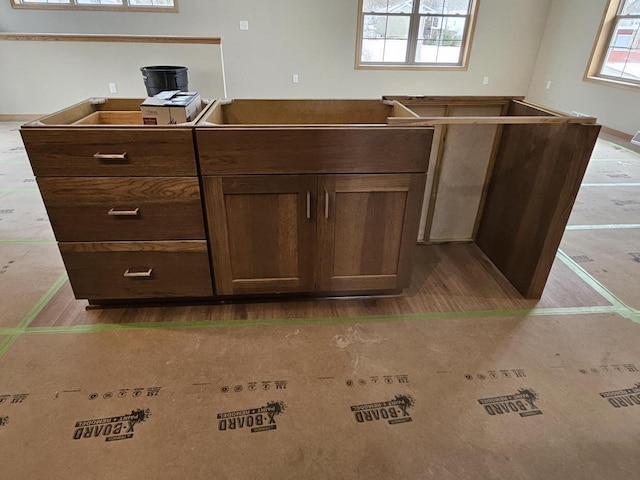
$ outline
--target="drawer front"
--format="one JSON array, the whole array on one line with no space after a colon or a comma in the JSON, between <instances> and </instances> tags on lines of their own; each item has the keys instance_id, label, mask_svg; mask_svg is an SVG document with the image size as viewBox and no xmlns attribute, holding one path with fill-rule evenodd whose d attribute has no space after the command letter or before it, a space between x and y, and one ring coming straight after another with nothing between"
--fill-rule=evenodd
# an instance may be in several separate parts
<instances>
[{"instance_id":1,"label":"drawer front","mask_svg":"<svg viewBox=\"0 0 640 480\"><path fill-rule=\"evenodd\" d=\"M188 129L96 128L54 128L35 127L21 129L22 136L35 176L185 176L197 174L192 131Z\"/></svg>"},{"instance_id":2,"label":"drawer front","mask_svg":"<svg viewBox=\"0 0 640 480\"><path fill-rule=\"evenodd\" d=\"M104 243L60 243L59 246L76 298L97 299L133 299L175 297L209 297L213 294L206 241L190 241L186 242L126 242Z\"/></svg>"},{"instance_id":3,"label":"drawer front","mask_svg":"<svg viewBox=\"0 0 640 480\"><path fill-rule=\"evenodd\" d=\"M205 235L199 184L197 178L171 177L138 177L120 178L78 177L73 178L41 177L37 179L57 241L157 240L204 239Z\"/></svg>"}]
</instances>

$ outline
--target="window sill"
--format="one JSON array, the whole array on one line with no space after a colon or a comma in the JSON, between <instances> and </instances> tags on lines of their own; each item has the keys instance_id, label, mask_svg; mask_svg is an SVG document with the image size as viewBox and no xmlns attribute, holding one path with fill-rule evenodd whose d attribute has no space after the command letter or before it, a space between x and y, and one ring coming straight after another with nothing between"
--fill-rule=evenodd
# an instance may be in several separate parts
<instances>
[{"instance_id":1,"label":"window sill","mask_svg":"<svg viewBox=\"0 0 640 480\"><path fill-rule=\"evenodd\" d=\"M115 5L111 6L103 5L80 5L58 4L22 4L12 2L12 8L17 9L42 10L55 10L78 11L101 11L124 12L166 13L179 13L178 7L177 3L174 7L146 7L142 6L138 7L124 6L119 6Z\"/></svg>"},{"instance_id":2,"label":"window sill","mask_svg":"<svg viewBox=\"0 0 640 480\"><path fill-rule=\"evenodd\" d=\"M355 70L403 70L426 71L465 71L469 68L465 65L444 65L440 66L432 65L396 65L398 64L391 65L377 64L365 65L355 64Z\"/></svg>"},{"instance_id":3,"label":"window sill","mask_svg":"<svg viewBox=\"0 0 640 480\"><path fill-rule=\"evenodd\" d=\"M631 91L640 92L640 85L632 83L619 80L614 80L607 78L600 77L594 76L585 76L584 81L615 87Z\"/></svg>"}]
</instances>

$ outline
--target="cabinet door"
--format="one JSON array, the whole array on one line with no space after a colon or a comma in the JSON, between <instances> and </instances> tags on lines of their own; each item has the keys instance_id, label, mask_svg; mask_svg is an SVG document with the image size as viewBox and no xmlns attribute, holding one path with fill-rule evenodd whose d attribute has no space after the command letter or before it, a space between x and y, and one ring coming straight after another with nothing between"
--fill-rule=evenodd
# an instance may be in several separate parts
<instances>
[{"instance_id":1,"label":"cabinet door","mask_svg":"<svg viewBox=\"0 0 640 480\"><path fill-rule=\"evenodd\" d=\"M204 191L216 292L219 295L301 292L313 292L315 287L314 267L315 263L316 228L315 210L312 206L317 189L317 177L298 175L273 175L267 176L204 177Z\"/></svg>"},{"instance_id":2,"label":"cabinet door","mask_svg":"<svg viewBox=\"0 0 640 480\"><path fill-rule=\"evenodd\" d=\"M319 182L318 229L319 239L319 261L318 290L328 292L387 290L396 290L406 287L409 281L411 255L417 242L420 207L423 195L426 176L422 174L389 174L385 175L343 175L321 176Z\"/></svg>"}]
</instances>

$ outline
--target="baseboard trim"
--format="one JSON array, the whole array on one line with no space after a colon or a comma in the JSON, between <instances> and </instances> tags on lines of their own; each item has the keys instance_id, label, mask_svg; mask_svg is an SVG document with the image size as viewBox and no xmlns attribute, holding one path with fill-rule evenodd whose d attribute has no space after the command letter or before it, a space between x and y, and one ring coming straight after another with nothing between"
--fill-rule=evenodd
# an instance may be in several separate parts
<instances>
[{"instance_id":1,"label":"baseboard trim","mask_svg":"<svg viewBox=\"0 0 640 480\"><path fill-rule=\"evenodd\" d=\"M622 147L640 154L640 146L633 145L630 141L633 137L633 136L617 130L611 129L606 127L602 127L600 135L602 138L618 145Z\"/></svg>"},{"instance_id":2,"label":"baseboard trim","mask_svg":"<svg viewBox=\"0 0 640 480\"><path fill-rule=\"evenodd\" d=\"M35 120L44 116L44 114L0 114L0 122L24 121L31 121Z\"/></svg>"},{"instance_id":3,"label":"baseboard trim","mask_svg":"<svg viewBox=\"0 0 640 480\"><path fill-rule=\"evenodd\" d=\"M621 138L622 139L627 141L628 143L633 137L633 135L628 134L624 132L617 130L604 126L602 126L601 131L606 134Z\"/></svg>"}]
</instances>

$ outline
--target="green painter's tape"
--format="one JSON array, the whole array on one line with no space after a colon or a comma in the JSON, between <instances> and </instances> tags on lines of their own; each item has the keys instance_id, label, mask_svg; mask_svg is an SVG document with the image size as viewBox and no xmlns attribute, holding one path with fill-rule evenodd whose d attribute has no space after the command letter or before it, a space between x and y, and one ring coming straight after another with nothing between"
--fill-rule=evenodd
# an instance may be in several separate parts
<instances>
[{"instance_id":1,"label":"green painter's tape","mask_svg":"<svg viewBox=\"0 0 640 480\"><path fill-rule=\"evenodd\" d=\"M40 240L36 239L0 239L0 245L28 245L49 244L53 245L57 243L56 240L48 240L44 239Z\"/></svg>"},{"instance_id":2,"label":"green painter's tape","mask_svg":"<svg viewBox=\"0 0 640 480\"><path fill-rule=\"evenodd\" d=\"M19 324L18 329L26 329L29 325L48 303L68 279L67 273L65 271L47 291L25 316Z\"/></svg>"},{"instance_id":3,"label":"green painter's tape","mask_svg":"<svg viewBox=\"0 0 640 480\"><path fill-rule=\"evenodd\" d=\"M18 337L20 335L14 335L6 338L0 345L0 358L2 357L15 341Z\"/></svg>"},{"instance_id":4,"label":"green painter's tape","mask_svg":"<svg viewBox=\"0 0 640 480\"><path fill-rule=\"evenodd\" d=\"M81 333L95 333L115 331L155 330L174 330L241 327L258 327L343 324L350 323L371 323L405 321L436 320L465 319L498 317L555 316L612 313L621 314L625 311L610 305L598 307L577 307L524 310L496 310L457 312L439 312L399 315L379 316L341 317L279 319L265 319L234 321L164 322L142 323L81 325L62 327L32 327L25 331L26 334L58 334Z\"/></svg>"},{"instance_id":5,"label":"green painter's tape","mask_svg":"<svg viewBox=\"0 0 640 480\"><path fill-rule=\"evenodd\" d=\"M640 229L640 224L611 224L609 225L570 225L566 227L566 231L587 230L604 230L627 229Z\"/></svg>"},{"instance_id":6,"label":"green painter's tape","mask_svg":"<svg viewBox=\"0 0 640 480\"><path fill-rule=\"evenodd\" d=\"M620 310L618 313L623 316L635 322L640 323L640 319L633 309L628 306L593 277L584 269L579 265L564 252L562 250L558 250L558 257L564 263L592 288L609 302Z\"/></svg>"},{"instance_id":7,"label":"green painter's tape","mask_svg":"<svg viewBox=\"0 0 640 480\"><path fill-rule=\"evenodd\" d=\"M20 336L25 332L29 325L49 302L67 280L68 278L66 271L65 273L61 275L22 319L16 328L0 328L0 335L8 334L9 335L0 345L0 356L1 358L16 340Z\"/></svg>"},{"instance_id":8,"label":"green painter's tape","mask_svg":"<svg viewBox=\"0 0 640 480\"><path fill-rule=\"evenodd\" d=\"M579 307L567 307L532 309L491 310L447 312L431 312L413 314L345 317L238 320L185 322L176 321L164 322L120 324L81 325L62 327L28 327L31 323L67 280L66 272L58 279L15 328L0 328L0 335L9 335L0 346L0 356L9 348L18 337L24 334L36 335L96 333L116 331L167 330L271 326L316 325L405 321L485 318L496 317L558 316L615 313L640 323L640 312L631 309L616 297L563 252L559 250L558 257L575 273L597 292L610 302L611 306Z\"/></svg>"}]
</instances>

